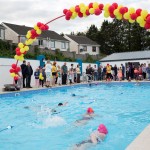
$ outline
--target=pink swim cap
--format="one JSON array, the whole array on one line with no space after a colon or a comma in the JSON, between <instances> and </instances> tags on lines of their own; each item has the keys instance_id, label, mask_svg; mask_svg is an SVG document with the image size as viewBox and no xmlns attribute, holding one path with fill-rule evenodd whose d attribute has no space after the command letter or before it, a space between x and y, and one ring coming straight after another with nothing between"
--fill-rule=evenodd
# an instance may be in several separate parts
<instances>
[{"instance_id":1,"label":"pink swim cap","mask_svg":"<svg viewBox=\"0 0 150 150\"><path fill-rule=\"evenodd\" d=\"M108 131L105 125L104 124L100 124L98 128L98 130L100 133L107 134L108 132Z\"/></svg>"}]
</instances>

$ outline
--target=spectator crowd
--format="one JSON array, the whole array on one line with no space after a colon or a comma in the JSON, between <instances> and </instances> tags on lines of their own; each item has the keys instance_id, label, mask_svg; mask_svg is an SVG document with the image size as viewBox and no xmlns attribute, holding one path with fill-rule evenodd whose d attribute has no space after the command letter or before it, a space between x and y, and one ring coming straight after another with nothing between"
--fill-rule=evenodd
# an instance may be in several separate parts
<instances>
[{"instance_id":1,"label":"spectator crowd","mask_svg":"<svg viewBox=\"0 0 150 150\"><path fill-rule=\"evenodd\" d=\"M75 64L71 64L70 68L67 67L66 62L61 66L57 65L55 61L52 63L48 60L44 67L40 67L40 65L34 72L31 65L29 61L27 64L25 60L21 66L21 70L22 74L23 75L19 74L20 78L16 83L17 85L17 82L20 83L19 80L23 80L22 81L23 88L32 88L31 85L31 79L32 75L34 76L35 80L35 87L45 87L43 86L49 87L57 85L64 85L69 84L80 83L81 74L80 67L79 65L75 66L73 65ZM146 79L150 80L150 65L149 63L147 67L146 64L147 63L141 64L138 66L134 66L134 64L130 63L128 63L127 67L122 64L118 67L117 65L111 66L113 65L108 64L105 66L100 65L97 69L97 65L95 65L92 68L90 63L86 68L86 72L82 74L82 80L83 82L96 81L103 81L101 80L108 81L120 81L125 80L125 79L129 81L134 80L146 80Z\"/></svg>"}]
</instances>

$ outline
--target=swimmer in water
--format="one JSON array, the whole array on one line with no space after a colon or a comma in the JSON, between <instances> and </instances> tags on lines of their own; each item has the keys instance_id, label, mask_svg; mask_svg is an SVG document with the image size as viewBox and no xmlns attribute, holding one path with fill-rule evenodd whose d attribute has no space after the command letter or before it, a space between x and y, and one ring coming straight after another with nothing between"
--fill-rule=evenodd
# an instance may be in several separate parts
<instances>
[{"instance_id":1,"label":"swimmer in water","mask_svg":"<svg viewBox=\"0 0 150 150\"><path fill-rule=\"evenodd\" d=\"M89 139L86 140L81 142L78 144L77 143L73 149L74 150L84 150L88 148L94 144L95 145L103 141L108 133L108 131L105 125L104 124L100 124L97 130L93 131L90 135Z\"/></svg>"},{"instance_id":2,"label":"swimmer in water","mask_svg":"<svg viewBox=\"0 0 150 150\"><path fill-rule=\"evenodd\" d=\"M72 97L76 97L83 98L88 96L82 96L74 94L72 94Z\"/></svg>"},{"instance_id":3,"label":"swimmer in water","mask_svg":"<svg viewBox=\"0 0 150 150\"><path fill-rule=\"evenodd\" d=\"M84 114L82 118L78 120L75 121L75 125L79 126L82 125L86 124L89 120L93 119L95 115L94 112L94 111L90 106L87 110L86 114Z\"/></svg>"}]
</instances>

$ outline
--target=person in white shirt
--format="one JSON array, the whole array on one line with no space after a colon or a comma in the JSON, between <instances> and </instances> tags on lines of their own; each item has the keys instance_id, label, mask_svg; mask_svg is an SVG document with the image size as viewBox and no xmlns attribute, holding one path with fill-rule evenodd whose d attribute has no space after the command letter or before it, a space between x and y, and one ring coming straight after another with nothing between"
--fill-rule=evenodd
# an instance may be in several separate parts
<instances>
[{"instance_id":1,"label":"person in white shirt","mask_svg":"<svg viewBox=\"0 0 150 150\"><path fill-rule=\"evenodd\" d=\"M52 72L51 71L52 67L50 61L51 60L48 60L46 65L45 66L46 80L46 86L49 87L50 87L51 80Z\"/></svg>"}]
</instances>

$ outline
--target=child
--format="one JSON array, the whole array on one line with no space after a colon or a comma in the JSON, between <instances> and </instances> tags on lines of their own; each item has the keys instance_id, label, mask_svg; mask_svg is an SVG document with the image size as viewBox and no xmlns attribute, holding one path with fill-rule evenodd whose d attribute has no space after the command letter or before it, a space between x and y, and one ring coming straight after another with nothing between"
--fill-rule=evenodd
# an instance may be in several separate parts
<instances>
[{"instance_id":1,"label":"child","mask_svg":"<svg viewBox=\"0 0 150 150\"><path fill-rule=\"evenodd\" d=\"M68 77L71 85L72 83L72 78L73 70L72 67L69 71L69 74Z\"/></svg>"},{"instance_id":2,"label":"child","mask_svg":"<svg viewBox=\"0 0 150 150\"><path fill-rule=\"evenodd\" d=\"M136 67L134 70L134 74L135 80L138 80L139 76L139 71Z\"/></svg>"},{"instance_id":3,"label":"child","mask_svg":"<svg viewBox=\"0 0 150 150\"><path fill-rule=\"evenodd\" d=\"M61 77L61 69L59 65L58 64L57 69L58 79L57 80L57 84L60 85L62 84Z\"/></svg>"},{"instance_id":4,"label":"child","mask_svg":"<svg viewBox=\"0 0 150 150\"><path fill-rule=\"evenodd\" d=\"M121 66L118 70L118 75L119 81L122 81L122 71Z\"/></svg>"},{"instance_id":5,"label":"child","mask_svg":"<svg viewBox=\"0 0 150 150\"><path fill-rule=\"evenodd\" d=\"M37 68L35 72L34 71L35 83L35 87L38 88L39 86L39 70Z\"/></svg>"},{"instance_id":6,"label":"child","mask_svg":"<svg viewBox=\"0 0 150 150\"><path fill-rule=\"evenodd\" d=\"M43 71L44 70L40 69L39 78L39 82L41 86L42 84L42 88L44 84L44 78Z\"/></svg>"}]
</instances>

